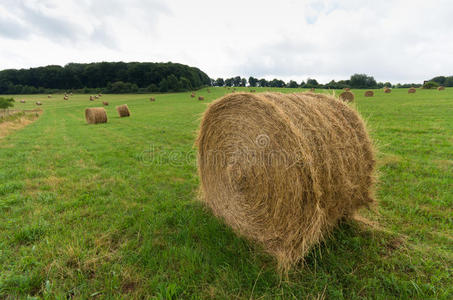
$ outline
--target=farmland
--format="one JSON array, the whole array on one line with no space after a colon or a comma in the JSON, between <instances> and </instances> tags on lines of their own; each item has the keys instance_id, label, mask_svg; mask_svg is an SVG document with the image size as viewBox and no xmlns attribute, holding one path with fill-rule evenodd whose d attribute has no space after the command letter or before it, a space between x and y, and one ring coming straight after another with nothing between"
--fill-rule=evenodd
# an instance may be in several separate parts
<instances>
[{"instance_id":1,"label":"farmland","mask_svg":"<svg viewBox=\"0 0 453 300\"><path fill-rule=\"evenodd\" d=\"M378 204L370 210L362 210L360 221L343 222L325 242L311 251L304 264L292 270L287 278L278 277L275 261L257 246L236 235L197 201L198 179L193 145L201 114L209 102L231 91L223 87L196 91L206 99L199 102L188 93L168 94L107 94L90 103L88 95L73 95L65 102L62 95L32 95L14 96L15 100L26 99L25 105L16 101L15 109L34 109L36 100L42 102L43 113L36 121L0 139L0 297L87 298L140 298L175 299L179 298L260 299L353 299L357 298L448 299L453 296L453 90L419 90L414 94L408 94L406 89L394 89L390 95L376 89L373 97L364 98L364 90L353 90L357 98L353 104L365 119L377 150L379 180L376 191ZM102 106L102 101L107 101L108 124L87 125L84 118L84 108ZM127 103L132 117L119 119L114 106ZM301 89L272 89L273 91L294 92ZM149 102L151 96L156 98L156 102Z\"/></svg>"}]
</instances>

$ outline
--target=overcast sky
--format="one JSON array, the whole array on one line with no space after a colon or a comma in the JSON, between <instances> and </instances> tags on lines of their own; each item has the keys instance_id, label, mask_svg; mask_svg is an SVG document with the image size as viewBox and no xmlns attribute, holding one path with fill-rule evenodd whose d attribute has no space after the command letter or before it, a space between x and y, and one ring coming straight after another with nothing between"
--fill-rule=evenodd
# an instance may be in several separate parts
<instances>
[{"instance_id":1,"label":"overcast sky","mask_svg":"<svg viewBox=\"0 0 453 300\"><path fill-rule=\"evenodd\" d=\"M439 75L453 75L453 6L451 0L372 1L364 0L281 0L277 1L255 0L230 0L226 1L190 0L0 0L0 69L33 67L54 64L62 65L72 62L129 61L163 62L172 61L199 67L213 78L238 75L243 76L304 80L310 77L322 82L349 78L352 73L364 73L374 76L378 81L405 82L418 82Z\"/></svg>"}]
</instances>

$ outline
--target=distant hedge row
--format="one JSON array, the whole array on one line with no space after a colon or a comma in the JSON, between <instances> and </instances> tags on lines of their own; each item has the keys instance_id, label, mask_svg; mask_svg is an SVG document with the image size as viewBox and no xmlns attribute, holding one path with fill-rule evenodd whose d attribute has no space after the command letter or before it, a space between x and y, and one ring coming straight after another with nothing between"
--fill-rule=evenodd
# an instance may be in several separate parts
<instances>
[{"instance_id":1,"label":"distant hedge row","mask_svg":"<svg viewBox=\"0 0 453 300\"><path fill-rule=\"evenodd\" d=\"M85 64L70 63L63 67L54 65L27 69L11 69L0 71L0 94L23 94L44 93L65 90L88 92L100 90L105 93L154 92L173 92L193 90L211 83L209 76L197 68L175 63L144 63L134 62L130 63L118 62L102 62Z\"/></svg>"}]
</instances>

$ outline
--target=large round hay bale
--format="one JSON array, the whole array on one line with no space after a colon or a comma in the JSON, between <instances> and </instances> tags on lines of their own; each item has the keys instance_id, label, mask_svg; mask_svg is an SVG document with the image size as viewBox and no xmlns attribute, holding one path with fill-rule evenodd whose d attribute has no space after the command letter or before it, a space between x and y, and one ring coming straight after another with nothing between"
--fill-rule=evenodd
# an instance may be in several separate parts
<instances>
[{"instance_id":1,"label":"large round hay bale","mask_svg":"<svg viewBox=\"0 0 453 300\"><path fill-rule=\"evenodd\" d=\"M42 105L42 103L38 101L37 100L36 105L38 105L38 106Z\"/></svg>"},{"instance_id":2,"label":"large round hay bale","mask_svg":"<svg viewBox=\"0 0 453 300\"><path fill-rule=\"evenodd\" d=\"M204 99L204 97L203 96L199 96L198 99L199 101L203 101Z\"/></svg>"},{"instance_id":3,"label":"large round hay bale","mask_svg":"<svg viewBox=\"0 0 453 300\"><path fill-rule=\"evenodd\" d=\"M436 89L439 91L441 91L445 90L445 87L444 86L440 86Z\"/></svg>"},{"instance_id":4,"label":"large round hay bale","mask_svg":"<svg viewBox=\"0 0 453 300\"><path fill-rule=\"evenodd\" d=\"M20 100L20 103L26 103L26 100Z\"/></svg>"},{"instance_id":5,"label":"large round hay bale","mask_svg":"<svg viewBox=\"0 0 453 300\"><path fill-rule=\"evenodd\" d=\"M354 95L353 93L349 91L344 91L346 92L342 92L339 96L339 99L345 102L353 102L354 100Z\"/></svg>"},{"instance_id":6,"label":"large round hay bale","mask_svg":"<svg viewBox=\"0 0 453 300\"><path fill-rule=\"evenodd\" d=\"M102 107L96 107L94 108L86 108L85 113L86 120L88 124L92 124L105 123L107 122L107 114L104 108Z\"/></svg>"},{"instance_id":7,"label":"large round hay bale","mask_svg":"<svg viewBox=\"0 0 453 300\"><path fill-rule=\"evenodd\" d=\"M110 104L108 103L110 102L104 101L102 102L104 106L108 106Z\"/></svg>"},{"instance_id":8,"label":"large round hay bale","mask_svg":"<svg viewBox=\"0 0 453 300\"><path fill-rule=\"evenodd\" d=\"M212 210L215 215L220 217L239 234L259 243L277 259L280 269L285 271L304 257L311 248L325 237L341 218L352 215L357 209L374 201L373 194L375 160L372 145L363 121L357 112L344 103L329 95L309 93L293 94L269 93L238 93L228 95L211 103L203 115L196 144L198 151L198 167L201 185L201 198Z\"/></svg>"},{"instance_id":9,"label":"large round hay bale","mask_svg":"<svg viewBox=\"0 0 453 300\"><path fill-rule=\"evenodd\" d=\"M373 97L374 96L374 92L370 90L369 90L365 92L364 96L367 97Z\"/></svg>"},{"instance_id":10,"label":"large round hay bale","mask_svg":"<svg viewBox=\"0 0 453 300\"><path fill-rule=\"evenodd\" d=\"M391 89L386 87L385 89L384 87L384 93L391 93Z\"/></svg>"},{"instance_id":11,"label":"large round hay bale","mask_svg":"<svg viewBox=\"0 0 453 300\"><path fill-rule=\"evenodd\" d=\"M414 88L410 88L409 90L408 88L408 93L416 93L416 89Z\"/></svg>"},{"instance_id":12,"label":"large round hay bale","mask_svg":"<svg viewBox=\"0 0 453 300\"><path fill-rule=\"evenodd\" d=\"M116 109L120 117L128 117L130 116L130 112L128 108L127 104L125 104L123 105L117 106Z\"/></svg>"}]
</instances>

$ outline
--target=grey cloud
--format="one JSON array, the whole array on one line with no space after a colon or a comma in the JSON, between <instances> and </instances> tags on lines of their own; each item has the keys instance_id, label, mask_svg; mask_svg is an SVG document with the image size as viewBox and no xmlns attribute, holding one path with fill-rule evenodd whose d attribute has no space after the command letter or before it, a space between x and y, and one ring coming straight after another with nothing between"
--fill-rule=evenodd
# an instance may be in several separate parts
<instances>
[{"instance_id":1,"label":"grey cloud","mask_svg":"<svg viewBox=\"0 0 453 300\"><path fill-rule=\"evenodd\" d=\"M0 16L0 36L2 36L11 39L21 39L26 38L29 34L28 29L24 26L18 22L12 19Z\"/></svg>"}]
</instances>

